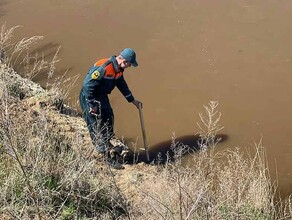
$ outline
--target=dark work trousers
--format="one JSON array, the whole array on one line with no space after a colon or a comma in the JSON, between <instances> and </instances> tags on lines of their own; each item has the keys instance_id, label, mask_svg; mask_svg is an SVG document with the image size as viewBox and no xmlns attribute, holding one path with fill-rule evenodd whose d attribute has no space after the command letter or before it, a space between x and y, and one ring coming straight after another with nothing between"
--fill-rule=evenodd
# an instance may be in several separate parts
<instances>
[{"instance_id":1,"label":"dark work trousers","mask_svg":"<svg viewBox=\"0 0 292 220\"><path fill-rule=\"evenodd\" d=\"M103 95L99 97L96 101L97 111L96 115L89 113L89 106L87 101L82 91L81 92L79 98L80 104L82 111L84 120L86 121L87 127L89 131L92 142L98 152L104 153L108 148L108 142L110 138L114 135L113 129L114 123L114 115L107 95Z\"/></svg>"}]
</instances>

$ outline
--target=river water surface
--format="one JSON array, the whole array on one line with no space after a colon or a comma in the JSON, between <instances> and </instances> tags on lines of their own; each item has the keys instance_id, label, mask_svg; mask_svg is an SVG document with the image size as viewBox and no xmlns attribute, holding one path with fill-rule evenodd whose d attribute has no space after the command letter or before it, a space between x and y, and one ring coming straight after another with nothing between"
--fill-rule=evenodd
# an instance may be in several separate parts
<instances>
[{"instance_id":1,"label":"river water surface","mask_svg":"<svg viewBox=\"0 0 292 220\"><path fill-rule=\"evenodd\" d=\"M292 59L292 0L163 0L155 1L137 0L133 1L127 0L61 0L0 0L0 17L2 25L6 20L8 27L19 25L24 26L15 33L16 38L42 35L46 38L40 42L38 51L50 60L57 48L61 45L56 73L60 75L67 71L67 76L81 75L69 93L68 101L78 109L77 100L84 76L91 65L98 59L117 54L125 47L131 47L136 50L139 67L126 70L125 77L135 97L144 103L143 110L149 145L152 146L171 139L173 131L177 137L195 134L199 130L196 124L199 120L198 113L204 111L203 107L211 100L220 101L219 109L222 113L221 123L224 127L222 133L228 136L227 140L220 144L218 148L251 147L261 139L266 149L272 175L278 174L279 186L283 194L292 193L292 146L290 138L292 134L292 91L291 87ZM115 112L117 135L140 142L142 138L138 112L133 105L127 103L117 90L111 95L112 105ZM40 74L34 79L44 85L48 76Z\"/></svg>"}]
</instances>

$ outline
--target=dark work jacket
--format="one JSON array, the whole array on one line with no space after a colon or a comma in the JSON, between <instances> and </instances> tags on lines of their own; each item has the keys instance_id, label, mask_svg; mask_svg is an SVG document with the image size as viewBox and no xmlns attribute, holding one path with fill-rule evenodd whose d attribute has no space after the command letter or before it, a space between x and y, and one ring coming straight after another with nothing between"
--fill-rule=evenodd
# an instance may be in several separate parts
<instances>
[{"instance_id":1,"label":"dark work jacket","mask_svg":"<svg viewBox=\"0 0 292 220\"><path fill-rule=\"evenodd\" d=\"M95 106L94 102L99 100L102 96L110 94L113 89L117 86L120 91L127 100L129 102L133 102L134 98L123 76L123 69L118 69L118 64L116 60L116 56L112 56L112 57L99 60L90 68L83 82L82 92L86 99L90 107L94 107Z\"/></svg>"}]
</instances>

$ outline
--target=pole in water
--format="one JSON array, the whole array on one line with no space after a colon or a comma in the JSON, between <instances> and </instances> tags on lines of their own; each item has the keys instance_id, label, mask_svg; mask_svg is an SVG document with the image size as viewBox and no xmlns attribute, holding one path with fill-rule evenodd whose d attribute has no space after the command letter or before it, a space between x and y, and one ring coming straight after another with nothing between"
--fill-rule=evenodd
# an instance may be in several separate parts
<instances>
[{"instance_id":1,"label":"pole in water","mask_svg":"<svg viewBox=\"0 0 292 220\"><path fill-rule=\"evenodd\" d=\"M148 145L147 141L145 128L143 114L141 105L139 105L139 113L141 125L143 138L144 146L146 153L147 162L149 162L150 161L148 149Z\"/></svg>"}]
</instances>

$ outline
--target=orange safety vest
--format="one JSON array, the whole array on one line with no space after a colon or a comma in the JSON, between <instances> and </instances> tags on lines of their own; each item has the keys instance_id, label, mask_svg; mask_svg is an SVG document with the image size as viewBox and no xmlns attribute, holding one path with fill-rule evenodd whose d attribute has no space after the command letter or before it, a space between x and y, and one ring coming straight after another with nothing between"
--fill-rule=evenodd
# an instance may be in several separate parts
<instances>
[{"instance_id":1,"label":"orange safety vest","mask_svg":"<svg viewBox=\"0 0 292 220\"><path fill-rule=\"evenodd\" d=\"M109 58L104 58L106 59L102 59L96 62L94 65L96 67L104 65L105 70L105 74L104 74L103 78L108 79L116 79L120 78L123 74L123 73L124 72L120 71L116 73L115 69L113 65L110 61Z\"/></svg>"}]
</instances>

